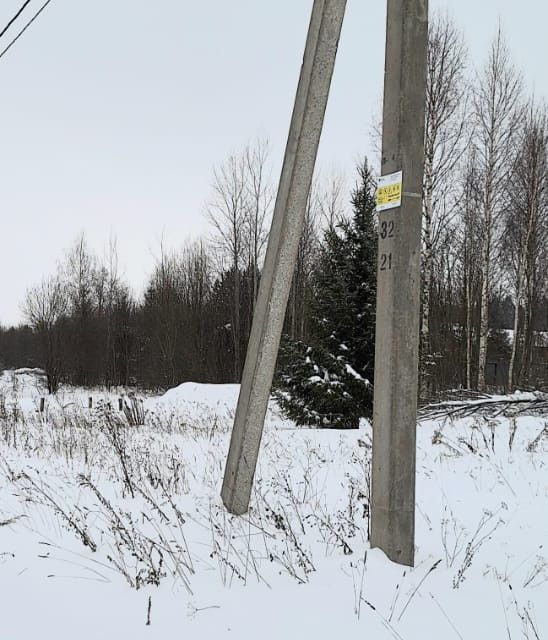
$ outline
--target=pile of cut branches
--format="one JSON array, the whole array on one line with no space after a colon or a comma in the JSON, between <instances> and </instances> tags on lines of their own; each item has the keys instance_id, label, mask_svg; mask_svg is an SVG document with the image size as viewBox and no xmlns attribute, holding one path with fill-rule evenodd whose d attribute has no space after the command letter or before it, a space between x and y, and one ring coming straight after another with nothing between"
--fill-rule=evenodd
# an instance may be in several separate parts
<instances>
[{"instance_id":1,"label":"pile of cut branches","mask_svg":"<svg viewBox=\"0 0 548 640\"><path fill-rule=\"evenodd\" d=\"M432 420L450 417L460 418L478 414L494 417L501 415L507 416L528 415L548 416L548 394L536 391L523 393L519 392L504 396L483 394L476 392L459 390L452 398L451 394L447 394L447 398L435 403L431 403L420 408L418 416L420 420Z\"/></svg>"}]
</instances>

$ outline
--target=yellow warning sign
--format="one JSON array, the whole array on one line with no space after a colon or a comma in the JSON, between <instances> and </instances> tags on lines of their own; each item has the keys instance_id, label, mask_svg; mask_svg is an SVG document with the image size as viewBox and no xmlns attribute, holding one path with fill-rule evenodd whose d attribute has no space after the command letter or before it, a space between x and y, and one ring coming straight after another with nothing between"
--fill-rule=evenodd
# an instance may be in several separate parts
<instances>
[{"instance_id":1,"label":"yellow warning sign","mask_svg":"<svg viewBox=\"0 0 548 640\"><path fill-rule=\"evenodd\" d=\"M377 212L402 206L401 205L402 187L402 171L397 172L379 177L378 182L376 196L376 208Z\"/></svg>"}]
</instances>

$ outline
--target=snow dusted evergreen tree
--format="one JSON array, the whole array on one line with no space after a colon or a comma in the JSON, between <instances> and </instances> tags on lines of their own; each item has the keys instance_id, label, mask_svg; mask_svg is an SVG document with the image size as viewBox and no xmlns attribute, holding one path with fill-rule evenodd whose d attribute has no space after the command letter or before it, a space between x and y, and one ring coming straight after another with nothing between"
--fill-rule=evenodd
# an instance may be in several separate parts
<instances>
[{"instance_id":1,"label":"snow dusted evergreen tree","mask_svg":"<svg viewBox=\"0 0 548 640\"><path fill-rule=\"evenodd\" d=\"M348 428L357 427L360 417L371 416L374 360L377 240L374 215L375 207L375 182L365 162L359 169L359 181L352 194L353 215L350 220L342 220L328 228L325 232L314 282L314 300L311 311L312 326L310 344L292 341L284 336L280 352L275 394L284 413L298 424Z\"/></svg>"}]
</instances>

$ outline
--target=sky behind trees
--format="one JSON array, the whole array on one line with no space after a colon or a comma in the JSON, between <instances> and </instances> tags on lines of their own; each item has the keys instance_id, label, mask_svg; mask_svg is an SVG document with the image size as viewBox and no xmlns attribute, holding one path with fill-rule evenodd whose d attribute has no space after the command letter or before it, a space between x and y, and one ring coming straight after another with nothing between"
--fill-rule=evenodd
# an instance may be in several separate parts
<instances>
[{"instance_id":1,"label":"sky behind trees","mask_svg":"<svg viewBox=\"0 0 548 640\"><path fill-rule=\"evenodd\" d=\"M7 324L21 322L20 304L27 288L55 269L56 263L80 231L85 231L91 246L100 253L112 234L117 237L121 264L131 285L139 292L163 241L170 248L209 230L203 212L210 194L213 166L257 136L269 138L272 150L273 181L277 181L289 123L312 0L270 2L209 0L198 3L164 0L155 3L131 0L54 0L20 40L0 61L0 171L2 187L2 248L0 252L0 323ZM353 181L353 165L363 153L373 154L369 130L381 106L384 55L385 3L349 0L318 161L322 171L345 171ZM473 67L482 65L500 18L514 62L523 71L528 89L538 96L548 96L548 81L544 67L548 48L544 31L548 10L537 0L495 0L447 2L431 0L431 10L447 8L464 31ZM5 25L20 5L22 0L4 0L0 7L0 27ZM31 15L41 4L34 0L24 15Z\"/></svg>"}]
</instances>

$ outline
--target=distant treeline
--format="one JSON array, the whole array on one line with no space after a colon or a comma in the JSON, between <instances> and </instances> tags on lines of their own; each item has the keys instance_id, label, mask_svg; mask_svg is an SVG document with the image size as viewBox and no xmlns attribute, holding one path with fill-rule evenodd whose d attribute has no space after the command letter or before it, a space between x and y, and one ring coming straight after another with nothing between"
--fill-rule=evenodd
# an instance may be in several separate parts
<instances>
[{"instance_id":1,"label":"distant treeline","mask_svg":"<svg viewBox=\"0 0 548 640\"><path fill-rule=\"evenodd\" d=\"M238 344L234 340L232 303L235 287L233 270L215 274L208 254L203 244L192 245L177 255L162 254L147 285L141 301L134 300L128 287L111 268L100 263L90 251L83 236L68 255L59 273L28 292L24 307L29 324L14 328L0 330L0 367L39 366L46 370L51 391L63 381L78 385L139 385L149 388L165 388L186 380L214 382L232 382L241 372L235 369L235 348L239 350L239 362L244 358L252 307L252 279L247 272L239 272L240 302L240 334Z\"/></svg>"},{"instance_id":2,"label":"distant treeline","mask_svg":"<svg viewBox=\"0 0 548 640\"><path fill-rule=\"evenodd\" d=\"M127 285L116 274L115 259L109 266L102 264L90 251L82 236L67 256L60 273L28 291L24 309L30 324L0 330L0 368L23 367L41 367L46 370L52 390L61 382L83 385L138 385L148 388L167 388L188 380L219 383L239 381L252 319L254 279L249 267L239 273L239 341L235 343L234 318L235 273L231 269L217 273L213 254L204 243L193 244L177 254L162 254L156 264L141 301L133 298ZM434 367L437 371L435 388L465 383L463 364L462 324L449 324L462 317L463 308L444 303L436 297L432 312L433 338L441 348ZM315 236L313 247L306 250L309 257L296 274L286 320L286 333L297 340L308 341L308 316L318 272L315 267L322 245ZM513 309L512 300L494 295L491 304L491 359L509 358L510 344L502 333L496 340L496 329L512 327ZM535 316L541 321L545 316L540 313Z\"/></svg>"}]
</instances>

